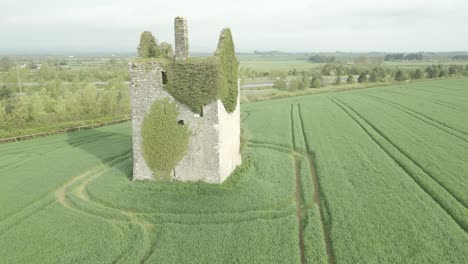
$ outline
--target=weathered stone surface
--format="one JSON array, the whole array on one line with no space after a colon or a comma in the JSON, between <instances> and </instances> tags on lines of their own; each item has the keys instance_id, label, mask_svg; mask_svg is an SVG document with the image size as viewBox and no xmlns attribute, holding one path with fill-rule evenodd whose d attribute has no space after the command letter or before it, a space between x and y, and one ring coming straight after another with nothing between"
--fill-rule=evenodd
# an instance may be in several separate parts
<instances>
[{"instance_id":1,"label":"weathered stone surface","mask_svg":"<svg viewBox=\"0 0 468 264\"><path fill-rule=\"evenodd\" d=\"M175 60L182 61L186 61L188 57L189 53L188 34L187 22L184 18L180 17L176 17L174 23L175 32L174 30L175 38L175 54L174 56Z\"/></svg>"}]
</instances>

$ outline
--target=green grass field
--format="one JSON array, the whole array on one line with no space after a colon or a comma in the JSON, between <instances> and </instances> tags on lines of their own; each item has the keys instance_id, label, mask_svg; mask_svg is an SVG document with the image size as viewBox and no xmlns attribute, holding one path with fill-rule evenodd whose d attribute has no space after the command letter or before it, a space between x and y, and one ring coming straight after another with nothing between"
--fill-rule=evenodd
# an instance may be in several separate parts
<instances>
[{"instance_id":1,"label":"green grass field","mask_svg":"<svg viewBox=\"0 0 468 264\"><path fill-rule=\"evenodd\" d=\"M297 97L242 104L242 126L248 130L249 138L244 165L223 184L132 182L131 132L129 123L8 144L0 145L0 263L468 263L468 79L450 79Z\"/></svg>"}]
</instances>

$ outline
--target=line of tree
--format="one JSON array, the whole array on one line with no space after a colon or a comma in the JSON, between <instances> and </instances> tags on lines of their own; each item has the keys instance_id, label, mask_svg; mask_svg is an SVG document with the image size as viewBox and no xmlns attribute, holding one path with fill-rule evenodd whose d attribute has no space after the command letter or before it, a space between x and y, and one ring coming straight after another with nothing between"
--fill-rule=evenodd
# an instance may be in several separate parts
<instances>
[{"instance_id":1,"label":"line of tree","mask_svg":"<svg viewBox=\"0 0 468 264\"><path fill-rule=\"evenodd\" d=\"M386 54L384 58L384 61L396 61L409 60L407 61L416 60L421 61L423 58L423 54L421 53L411 53L404 55L406 54L400 53L393 53L389 54Z\"/></svg>"},{"instance_id":2,"label":"line of tree","mask_svg":"<svg viewBox=\"0 0 468 264\"><path fill-rule=\"evenodd\" d=\"M456 55L451 58L454 60L468 60L468 55Z\"/></svg>"},{"instance_id":3,"label":"line of tree","mask_svg":"<svg viewBox=\"0 0 468 264\"><path fill-rule=\"evenodd\" d=\"M309 61L317 63L334 63L336 60L337 59L333 56L315 55L312 56L308 58Z\"/></svg>"},{"instance_id":4,"label":"line of tree","mask_svg":"<svg viewBox=\"0 0 468 264\"><path fill-rule=\"evenodd\" d=\"M372 83L397 81L416 80L426 78L438 78L460 76L468 76L468 65L451 65L447 66L441 65L432 65L425 68L407 69L392 67L384 67L380 66L368 67L361 67L357 68L354 66L334 64L326 64L319 72L315 69L310 72L303 71L298 74L298 76L294 76L283 74L275 78L273 88L281 90L302 90L306 88L317 88L322 87L328 84L339 85L344 83L348 84L352 84L356 82L361 83ZM328 80L323 80L326 75ZM356 71L361 68L361 71Z\"/></svg>"},{"instance_id":5,"label":"line of tree","mask_svg":"<svg viewBox=\"0 0 468 264\"><path fill-rule=\"evenodd\" d=\"M51 66L47 63L41 63L37 69L33 69L30 63L19 69L7 67L0 80L0 138L31 132L41 132L67 125L72 126L94 121L119 119L130 114L130 99L127 81L128 75L125 62L120 63L111 59L105 65L68 69ZM23 85L20 93L18 81L18 73L21 78ZM9 61L9 58L2 61Z\"/></svg>"},{"instance_id":6,"label":"line of tree","mask_svg":"<svg viewBox=\"0 0 468 264\"><path fill-rule=\"evenodd\" d=\"M120 82L113 82L103 87L99 88L94 84L88 84L83 88L76 89L70 85L56 83L51 87L41 87L38 91L27 93L19 93L11 91L5 84L0 87L0 137L5 137L12 133L19 132L19 129L30 128L40 126L53 126L60 123L71 122L77 122L83 120L90 120L107 118L114 119L129 115L130 111L130 99L127 85Z\"/></svg>"}]
</instances>

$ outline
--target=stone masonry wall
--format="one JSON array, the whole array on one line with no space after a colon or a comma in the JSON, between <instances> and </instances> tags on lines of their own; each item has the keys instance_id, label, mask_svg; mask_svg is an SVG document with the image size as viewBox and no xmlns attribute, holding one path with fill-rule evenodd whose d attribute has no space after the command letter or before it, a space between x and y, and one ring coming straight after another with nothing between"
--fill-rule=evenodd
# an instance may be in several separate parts
<instances>
[{"instance_id":1,"label":"stone masonry wall","mask_svg":"<svg viewBox=\"0 0 468 264\"><path fill-rule=\"evenodd\" d=\"M234 170L241 163L240 146L240 102L238 97L236 109L233 113L228 113L220 99L203 107L202 116L196 114L187 106L177 101L164 88L162 74L164 70L162 64L155 62L130 63L129 67L130 79L130 88L132 112L133 153L134 161L133 180L153 179L153 173L148 167L142 153L141 125L146 114L156 100L168 98L170 102L175 102L179 110L178 120L182 122L189 127L190 133L188 148L184 156L172 172L172 179L183 181L204 181L210 183L222 183ZM175 32L175 49L174 60L181 62L187 62L189 52L187 22L184 18L178 17L174 20Z\"/></svg>"},{"instance_id":2,"label":"stone masonry wall","mask_svg":"<svg viewBox=\"0 0 468 264\"><path fill-rule=\"evenodd\" d=\"M164 95L160 92L162 85L162 81L161 66L157 63L150 63L146 65L129 64L130 83L129 86L130 90L132 111L132 129L133 151L133 179L136 180L152 179L153 175L151 171L148 167L143 157L141 144L142 140L141 133L141 127L145 113L149 111L154 101Z\"/></svg>"},{"instance_id":3,"label":"stone masonry wall","mask_svg":"<svg viewBox=\"0 0 468 264\"><path fill-rule=\"evenodd\" d=\"M240 146L240 107L239 102L234 113L227 113L224 106L220 100L203 107L203 116L193 113L190 108L176 101L164 88L162 81L162 74L164 70L161 65L156 62L134 63L129 65L131 83L130 88L132 107L132 123L134 163L133 180L153 179L153 175L143 157L141 145L141 126L144 117L155 100L166 98L176 103L179 109L178 119L183 120L185 125L189 126L190 133L189 144L185 155L173 171L172 175L173 179L183 181L204 181L210 183L222 183L241 162L239 150Z\"/></svg>"},{"instance_id":4,"label":"stone masonry wall","mask_svg":"<svg viewBox=\"0 0 468 264\"><path fill-rule=\"evenodd\" d=\"M175 32L174 30L175 38L175 51L174 49L175 55L174 53L175 60L182 61L186 61L188 57L189 53L188 34L187 22L184 18L180 17L176 17L174 21L174 26Z\"/></svg>"},{"instance_id":5,"label":"stone masonry wall","mask_svg":"<svg viewBox=\"0 0 468 264\"><path fill-rule=\"evenodd\" d=\"M219 139L219 153L220 159L219 169L220 184L233 172L235 168L241 164L242 160L240 152L240 97L240 91L238 94L236 109L232 113L228 113L225 109L223 103L218 99L218 117Z\"/></svg>"}]
</instances>

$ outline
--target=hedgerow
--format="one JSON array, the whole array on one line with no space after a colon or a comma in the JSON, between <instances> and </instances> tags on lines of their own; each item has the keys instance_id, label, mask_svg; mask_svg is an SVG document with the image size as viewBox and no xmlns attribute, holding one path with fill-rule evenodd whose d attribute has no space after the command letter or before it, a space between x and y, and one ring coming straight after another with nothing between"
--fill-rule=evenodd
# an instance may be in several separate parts
<instances>
[{"instance_id":1,"label":"hedgerow","mask_svg":"<svg viewBox=\"0 0 468 264\"><path fill-rule=\"evenodd\" d=\"M170 179L170 172L182 158L186 151L188 145L189 131L187 126L178 124L177 120L178 110L176 104L171 102L167 99L162 99L154 102L150 110L144 118L141 130L143 155L148 167L153 171L155 180Z\"/></svg>"}]
</instances>

